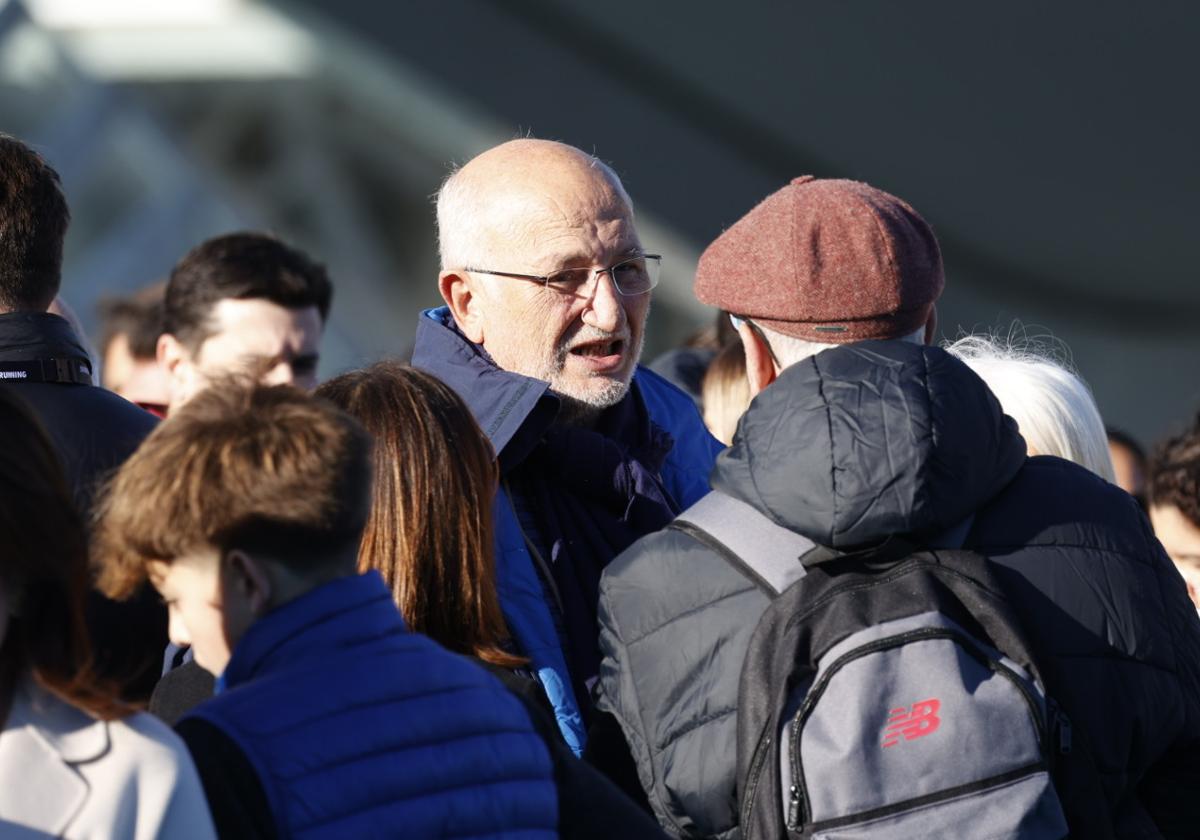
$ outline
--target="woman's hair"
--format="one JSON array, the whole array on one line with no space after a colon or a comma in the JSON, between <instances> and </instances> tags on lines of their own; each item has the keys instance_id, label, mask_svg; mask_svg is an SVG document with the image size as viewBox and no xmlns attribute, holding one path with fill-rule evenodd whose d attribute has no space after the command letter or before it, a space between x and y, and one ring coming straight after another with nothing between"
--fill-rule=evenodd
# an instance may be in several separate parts
<instances>
[{"instance_id":1,"label":"woman's hair","mask_svg":"<svg viewBox=\"0 0 1200 840\"><path fill-rule=\"evenodd\" d=\"M91 671L91 650L85 620L85 599L90 586L86 534L56 452L36 417L10 387L0 387L0 434L5 442L0 448L0 590L7 603L9 618L0 648L0 684L14 685L19 675L27 671L46 689L98 718L113 719L133 711L118 702L116 688L101 683Z\"/></svg>"},{"instance_id":2,"label":"woman's hair","mask_svg":"<svg viewBox=\"0 0 1200 840\"><path fill-rule=\"evenodd\" d=\"M983 335L970 335L945 345L946 350L961 360L983 379L999 401L1004 412L1016 420L1022 435L1036 454L1057 456L1077 463L1110 482L1116 481L1104 425L1091 392L1080 377L1030 344Z\"/></svg>"},{"instance_id":3,"label":"woman's hair","mask_svg":"<svg viewBox=\"0 0 1200 840\"><path fill-rule=\"evenodd\" d=\"M705 373L701 388L704 421L712 435L727 445L731 442L739 420L749 405L751 398L749 382L746 373L746 361L742 343L736 337L715 356Z\"/></svg>"},{"instance_id":4,"label":"woman's hair","mask_svg":"<svg viewBox=\"0 0 1200 840\"><path fill-rule=\"evenodd\" d=\"M504 667L517 667L527 661L505 650L509 634L500 609L494 574L492 505L498 476L491 447L464 402L447 385L430 375L401 363L387 361L347 373L320 385L316 393L354 416L375 438L374 461L375 495L360 547L360 569L378 569L384 577L408 626L452 650Z\"/></svg>"}]
</instances>

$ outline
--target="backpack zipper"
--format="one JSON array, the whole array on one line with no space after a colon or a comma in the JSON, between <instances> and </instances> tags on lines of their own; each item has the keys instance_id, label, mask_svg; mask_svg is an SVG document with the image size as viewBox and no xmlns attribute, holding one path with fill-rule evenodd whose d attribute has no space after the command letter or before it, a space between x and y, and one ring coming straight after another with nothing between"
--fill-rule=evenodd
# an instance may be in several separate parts
<instances>
[{"instance_id":1,"label":"backpack zipper","mask_svg":"<svg viewBox=\"0 0 1200 840\"><path fill-rule=\"evenodd\" d=\"M809 816L807 786L799 756L799 741L801 729L817 700L835 673L849 663L867 655L914 642L940 638L952 640L992 671L1010 680L1019 690L1027 704L1037 732L1039 746L1044 760L1048 754L1046 729L1038 712L1036 701L1027 685L1009 668L1002 663L983 654L972 640L961 633L944 628L921 628L874 641L841 656L833 662L817 682L812 686L792 723L789 744L793 783L789 811L788 828L796 832Z\"/></svg>"}]
</instances>

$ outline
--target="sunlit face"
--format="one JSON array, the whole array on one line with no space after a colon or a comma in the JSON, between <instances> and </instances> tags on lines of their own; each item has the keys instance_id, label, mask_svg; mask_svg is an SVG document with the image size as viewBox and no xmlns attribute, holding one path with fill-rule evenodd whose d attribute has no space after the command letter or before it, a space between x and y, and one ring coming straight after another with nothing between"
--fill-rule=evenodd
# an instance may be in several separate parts
<instances>
[{"instance_id":1,"label":"sunlit face","mask_svg":"<svg viewBox=\"0 0 1200 840\"><path fill-rule=\"evenodd\" d=\"M121 332L112 338L105 350L102 370L103 386L133 403L161 407L168 405L170 386L166 373L154 359L137 359L130 350L128 336Z\"/></svg>"},{"instance_id":2,"label":"sunlit face","mask_svg":"<svg viewBox=\"0 0 1200 840\"><path fill-rule=\"evenodd\" d=\"M323 327L319 311L315 306L298 309L290 309L263 299L222 299L214 306L210 316L211 332L192 355L184 352L184 358L171 369L172 407L180 405L216 378L237 373L260 373L259 381L265 384L292 384L305 389L313 389L317 383L318 349Z\"/></svg>"},{"instance_id":3,"label":"sunlit face","mask_svg":"<svg viewBox=\"0 0 1200 840\"><path fill-rule=\"evenodd\" d=\"M239 594L239 589L228 585L227 576L222 575L222 563L218 551L214 547L206 546L169 562L151 561L149 565L150 580L168 607L170 640L179 646L191 646L195 662L214 675L222 674L229 661L232 650L255 618L254 612Z\"/></svg>"},{"instance_id":4,"label":"sunlit face","mask_svg":"<svg viewBox=\"0 0 1200 840\"><path fill-rule=\"evenodd\" d=\"M602 275L580 294L565 294L535 282L478 273L473 275L483 346L501 368L546 381L572 407L597 410L619 402L627 391L641 353L650 294L624 296L618 293L609 274ZM490 259L498 264L472 267L542 276L566 267L605 268L642 250L628 205L597 175L593 182L551 197L537 195L522 203L522 236L494 242Z\"/></svg>"},{"instance_id":5,"label":"sunlit face","mask_svg":"<svg viewBox=\"0 0 1200 840\"><path fill-rule=\"evenodd\" d=\"M1187 584L1189 594L1194 604L1200 609L1200 529L1194 524L1174 505L1153 505L1149 513L1155 534Z\"/></svg>"}]
</instances>

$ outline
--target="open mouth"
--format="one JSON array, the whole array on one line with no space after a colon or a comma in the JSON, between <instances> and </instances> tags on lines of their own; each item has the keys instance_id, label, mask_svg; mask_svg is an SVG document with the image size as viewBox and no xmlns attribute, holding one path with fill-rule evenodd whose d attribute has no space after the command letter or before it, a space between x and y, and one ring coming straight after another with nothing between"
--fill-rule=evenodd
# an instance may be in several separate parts
<instances>
[{"instance_id":1,"label":"open mouth","mask_svg":"<svg viewBox=\"0 0 1200 840\"><path fill-rule=\"evenodd\" d=\"M626 343L624 339L585 342L570 348L570 355L578 358L590 368L596 371L606 371L617 367L621 364Z\"/></svg>"},{"instance_id":2,"label":"open mouth","mask_svg":"<svg viewBox=\"0 0 1200 840\"><path fill-rule=\"evenodd\" d=\"M616 340L604 342L595 342L581 345L571 348L570 352L575 355L591 357L604 357L614 355L620 355L624 345L624 340Z\"/></svg>"}]
</instances>

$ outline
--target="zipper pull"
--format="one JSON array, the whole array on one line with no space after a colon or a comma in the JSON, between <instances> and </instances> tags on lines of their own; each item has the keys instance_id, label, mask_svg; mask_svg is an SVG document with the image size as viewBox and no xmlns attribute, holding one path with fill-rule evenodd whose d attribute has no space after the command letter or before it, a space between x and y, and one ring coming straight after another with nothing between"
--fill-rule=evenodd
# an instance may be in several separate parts
<instances>
[{"instance_id":1,"label":"zipper pull","mask_svg":"<svg viewBox=\"0 0 1200 840\"><path fill-rule=\"evenodd\" d=\"M800 796L800 790L797 784L790 785L790 802L788 812L788 827L794 830L798 828Z\"/></svg>"}]
</instances>

